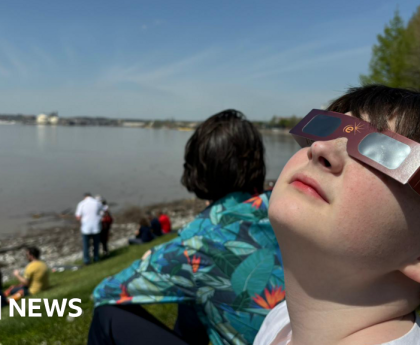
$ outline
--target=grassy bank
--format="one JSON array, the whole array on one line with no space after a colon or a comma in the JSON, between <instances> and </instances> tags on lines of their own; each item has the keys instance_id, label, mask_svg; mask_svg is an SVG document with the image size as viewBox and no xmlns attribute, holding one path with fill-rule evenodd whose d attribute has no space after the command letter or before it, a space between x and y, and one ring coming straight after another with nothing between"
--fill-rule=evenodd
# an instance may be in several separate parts
<instances>
[{"instance_id":1,"label":"grassy bank","mask_svg":"<svg viewBox=\"0 0 420 345\"><path fill-rule=\"evenodd\" d=\"M61 304L62 299L80 298L82 302L81 306L83 310L82 316L72 319L67 317L68 313L75 312L67 307L63 317L58 317L56 312L54 317L48 317L42 306L40 311L44 317L37 318L21 317L15 312L15 317L9 317L9 307L2 308L2 317L0 323L0 345L28 344L49 345L86 344L88 332L93 310L93 302L90 297L94 288L103 278L116 273L130 265L135 260L141 258L144 252L156 245L167 241L175 237L175 234L166 235L147 244L122 248L113 252L109 258L100 262L74 272L68 271L60 273L52 273L50 277L51 287L48 291L38 294L36 298L58 299ZM149 305L147 309L171 328L174 324L176 315L176 305Z\"/></svg>"}]
</instances>

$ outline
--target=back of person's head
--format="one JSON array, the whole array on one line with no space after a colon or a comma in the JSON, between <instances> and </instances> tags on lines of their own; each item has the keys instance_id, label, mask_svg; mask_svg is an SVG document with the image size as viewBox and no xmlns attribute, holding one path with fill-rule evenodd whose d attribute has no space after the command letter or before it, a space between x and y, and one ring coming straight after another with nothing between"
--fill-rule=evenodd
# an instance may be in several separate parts
<instances>
[{"instance_id":1,"label":"back of person's head","mask_svg":"<svg viewBox=\"0 0 420 345\"><path fill-rule=\"evenodd\" d=\"M236 110L231 109L223 111L212 116L198 126L195 132L186 144L184 160L184 170L181 182L190 192L194 192L198 198L208 200L217 200L232 192L240 191L254 194L262 192L266 171L264 159L264 145L260 134L253 124L245 118L244 114Z\"/></svg>"},{"instance_id":2,"label":"back of person's head","mask_svg":"<svg viewBox=\"0 0 420 345\"><path fill-rule=\"evenodd\" d=\"M91 197L92 195L93 194L86 192L88 193L84 193L84 198Z\"/></svg>"},{"instance_id":3,"label":"back of person's head","mask_svg":"<svg viewBox=\"0 0 420 345\"><path fill-rule=\"evenodd\" d=\"M39 249L36 247L27 247L26 250L28 254L29 255L33 257L34 259L38 259L40 258L40 254L41 254Z\"/></svg>"},{"instance_id":4,"label":"back of person's head","mask_svg":"<svg viewBox=\"0 0 420 345\"><path fill-rule=\"evenodd\" d=\"M139 225L145 227L150 227L150 223L149 219L144 216L143 216L140 218Z\"/></svg>"},{"instance_id":5,"label":"back of person's head","mask_svg":"<svg viewBox=\"0 0 420 345\"><path fill-rule=\"evenodd\" d=\"M395 132L415 141L420 142L420 92L397 88L393 88L381 85L367 85L369 86L350 88L347 93L331 103L327 110L342 113L346 113L351 112L354 117L369 121L377 130L382 131L389 128L389 122L395 121ZM368 116L367 120L364 116Z\"/></svg>"}]
</instances>

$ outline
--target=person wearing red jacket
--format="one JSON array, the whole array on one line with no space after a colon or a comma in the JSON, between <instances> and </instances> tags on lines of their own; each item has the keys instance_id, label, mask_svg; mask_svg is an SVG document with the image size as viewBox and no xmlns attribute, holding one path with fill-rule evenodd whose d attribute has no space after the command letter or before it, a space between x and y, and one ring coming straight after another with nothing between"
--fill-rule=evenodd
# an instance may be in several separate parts
<instances>
[{"instance_id":1,"label":"person wearing red jacket","mask_svg":"<svg viewBox=\"0 0 420 345\"><path fill-rule=\"evenodd\" d=\"M165 214L161 211L159 211L158 214L158 219L161 225L162 232L165 234L171 232L171 222L169 216Z\"/></svg>"}]
</instances>

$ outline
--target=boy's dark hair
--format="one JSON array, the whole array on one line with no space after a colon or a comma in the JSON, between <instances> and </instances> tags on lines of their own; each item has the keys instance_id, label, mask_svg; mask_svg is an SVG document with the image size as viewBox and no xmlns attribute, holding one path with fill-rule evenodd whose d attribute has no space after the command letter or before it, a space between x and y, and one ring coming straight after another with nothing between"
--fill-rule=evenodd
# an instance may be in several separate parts
<instances>
[{"instance_id":1,"label":"boy's dark hair","mask_svg":"<svg viewBox=\"0 0 420 345\"><path fill-rule=\"evenodd\" d=\"M395 131L400 134L415 141L420 142L420 92L397 88L393 88L381 85L367 85L369 86L350 88L347 93L331 103L327 110L342 113L351 112L353 116L362 119L362 113L369 115L369 121L377 130L382 131L388 128L388 121L395 117Z\"/></svg>"},{"instance_id":2,"label":"boy's dark hair","mask_svg":"<svg viewBox=\"0 0 420 345\"><path fill-rule=\"evenodd\" d=\"M91 193L86 192L85 194L84 192L84 197L91 197L92 196Z\"/></svg>"},{"instance_id":3,"label":"boy's dark hair","mask_svg":"<svg viewBox=\"0 0 420 345\"><path fill-rule=\"evenodd\" d=\"M197 127L195 132L186 144L184 170L181 182L190 192L194 192L199 199L217 200L232 192L239 191L246 192L253 194L262 192L266 169L264 161L264 145L260 134L253 124L246 119L243 113L233 109L229 109L213 115Z\"/></svg>"},{"instance_id":4,"label":"boy's dark hair","mask_svg":"<svg viewBox=\"0 0 420 345\"><path fill-rule=\"evenodd\" d=\"M26 249L29 255L33 256L35 259L39 259L40 255L41 254L39 249L36 247L27 247Z\"/></svg>"}]
</instances>

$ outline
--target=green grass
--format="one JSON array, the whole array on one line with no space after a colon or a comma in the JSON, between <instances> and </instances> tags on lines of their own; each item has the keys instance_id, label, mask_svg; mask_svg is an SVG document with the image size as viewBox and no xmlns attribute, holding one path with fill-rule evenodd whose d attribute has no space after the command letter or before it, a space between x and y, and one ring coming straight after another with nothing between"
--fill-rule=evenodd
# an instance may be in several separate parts
<instances>
[{"instance_id":1,"label":"green grass","mask_svg":"<svg viewBox=\"0 0 420 345\"><path fill-rule=\"evenodd\" d=\"M60 273L50 273L51 289L31 297L38 298L58 299L60 304L62 299L80 298L82 302L83 315L70 321L67 318L68 312L75 312L67 307L63 317L58 317L56 312L52 318L48 317L42 306L40 311L43 316L38 318L28 317L20 317L16 311L14 317L9 317L9 307L2 308L2 317L0 321L0 345L28 344L49 345L86 344L93 311L93 302L90 297L95 286L106 277L116 273L127 267L135 260L140 258L149 248L174 238L176 234L170 234L146 244L122 248L111 253L109 258L74 272L68 271ZM145 306L147 310L172 329L176 318L176 306L171 304Z\"/></svg>"}]
</instances>

